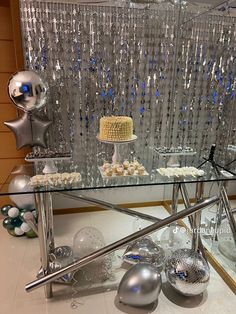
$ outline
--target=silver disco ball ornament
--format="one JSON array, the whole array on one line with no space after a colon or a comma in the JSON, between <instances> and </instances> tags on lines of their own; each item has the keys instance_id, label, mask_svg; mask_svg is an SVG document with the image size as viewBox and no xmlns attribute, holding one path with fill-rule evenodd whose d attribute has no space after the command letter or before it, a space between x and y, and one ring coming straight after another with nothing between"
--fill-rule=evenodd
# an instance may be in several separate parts
<instances>
[{"instance_id":1,"label":"silver disco ball ornament","mask_svg":"<svg viewBox=\"0 0 236 314\"><path fill-rule=\"evenodd\" d=\"M167 279L171 286L178 292L186 296L193 296L201 294L207 287L209 283L210 275L210 270L208 265L204 258L197 252L193 250L189 249L180 249L176 251L167 259L165 267L165 271Z\"/></svg>"},{"instance_id":2,"label":"silver disco ball ornament","mask_svg":"<svg viewBox=\"0 0 236 314\"><path fill-rule=\"evenodd\" d=\"M160 274L156 267L148 263L140 263L135 265L127 271L121 280L118 289L118 295L120 302L127 305L139 307L140 306L144 306L156 302L160 293L162 283Z\"/></svg>"},{"instance_id":3,"label":"silver disco ball ornament","mask_svg":"<svg viewBox=\"0 0 236 314\"><path fill-rule=\"evenodd\" d=\"M146 237L139 240L137 241L128 246L126 250L123 255L123 258L127 263L134 264L142 262L146 262L150 263L154 265L161 270L162 270L164 262L165 262L165 254L163 249L159 246L154 243L150 238Z\"/></svg>"}]
</instances>

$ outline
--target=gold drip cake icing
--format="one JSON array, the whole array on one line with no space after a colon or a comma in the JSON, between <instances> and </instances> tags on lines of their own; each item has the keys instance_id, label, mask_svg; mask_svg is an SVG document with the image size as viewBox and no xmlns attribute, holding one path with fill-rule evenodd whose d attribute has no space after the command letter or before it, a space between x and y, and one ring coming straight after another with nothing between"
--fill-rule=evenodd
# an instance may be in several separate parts
<instances>
[{"instance_id":1,"label":"gold drip cake icing","mask_svg":"<svg viewBox=\"0 0 236 314\"><path fill-rule=\"evenodd\" d=\"M106 117L102 117L100 120L100 132L99 137L101 140L114 141L120 141L131 140L133 135L133 122L132 118L125 116L108 116Z\"/></svg>"}]
</instances>

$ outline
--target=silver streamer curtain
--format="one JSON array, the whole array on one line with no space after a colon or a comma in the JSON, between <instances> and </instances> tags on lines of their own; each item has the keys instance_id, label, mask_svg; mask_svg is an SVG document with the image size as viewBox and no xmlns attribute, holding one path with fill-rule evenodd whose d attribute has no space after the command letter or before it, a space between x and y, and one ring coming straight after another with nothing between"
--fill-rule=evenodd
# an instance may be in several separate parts
<instances>
[{"instance_id":1,"label":"silver streamer curtain","mask_svg":"<svg viewBox=\"0 0 236 314\"><path fill-rule=\"evenodd\" d=\"M98 132L99 120L103 115L128 115L134 119L135 133L139 138L135 143L124 148L124 157L130 154L140 159L149 170L160 166L162 160L153 152L152 147L190 146L197 151L197 155L187 159L188 164L198 164L200 157L207 154L211 144L217 143L218 157L221 161L227 160L226 145L235 143L235 124L236 24L234 18L216 15L204 15L184 24L193 15L185 9L179 12L178 6L170 6L163 9L162 5L153 9L140 9L127 7L82 5L67 3L56 3L30 0L21 0L21 16L26 68L34 70L47 80L50 87L50 100L45 111L53 123L48 139L50 149L60 148L73 151L73 164L82 164L83 171L87 173L92 180L96 180L97 164L101 164L102 160L111 158L112 146L97 142L96 136Z\"/></svg>"}]
</instances>

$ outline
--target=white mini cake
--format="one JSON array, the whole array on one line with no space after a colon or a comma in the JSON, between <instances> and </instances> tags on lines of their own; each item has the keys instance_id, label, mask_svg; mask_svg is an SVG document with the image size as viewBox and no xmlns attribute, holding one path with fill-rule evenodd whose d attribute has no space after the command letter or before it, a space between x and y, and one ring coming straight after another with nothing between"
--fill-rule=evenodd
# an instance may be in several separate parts
<instances>
[{"instance_id":1,"label":"white mini cake","mask_svg":"<svg viewBox=\"0 0 236 314\"><path fill-rule=\"evenodd\" d=\"M100 120L100 132L99 136L101 140L116 141L132 140L133 130L133 122L132 118L125 116L110 116L106 117L102 117Z\"/></svg>"}]
</instances>

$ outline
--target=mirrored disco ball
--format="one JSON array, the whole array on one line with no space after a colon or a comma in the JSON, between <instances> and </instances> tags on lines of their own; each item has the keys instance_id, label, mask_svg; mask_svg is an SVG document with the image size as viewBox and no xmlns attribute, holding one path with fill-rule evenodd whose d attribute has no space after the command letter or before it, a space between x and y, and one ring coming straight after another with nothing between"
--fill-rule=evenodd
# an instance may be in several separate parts
<instances>
[{"instance_id":1,"label":"mirrored disco ball","mask_svg":"<svg viewBox=\"0 0 236 314\"><path fill-rule=\"evenodd\" d=\"M170 256L173 252L181 248L188 248L190 249L192 245L191 242L191 237L188 232L187 229L181 226L177 225L172 225L164 230L164 231L161 235L160 240L160 244L164 251L166 257Z\"/></svg>"},{"instance_id":2,"label":"mirrored disco ball","mask_svg":"<svg viewBox=\"0 0 236 314\"><path fill-rule=\"evenodd\" d=\"M223 222L222 223L217 231L218 239L218 248L221 253L222 254L231 261L236 262L236 247L233 236L228 220L227 220Z\"/></svg>"},{"instance_id":3,"label":"mirrored disco ball","mask_svg":"<svg viewBox=\"0 0 236 314\"><path fill-rule=\"evenodd\" d=\"M165 271L167 279L171 286L178 292L186 296L193 296L201 294L207 287L209 282L210 276L210 270L208 265L204 258L198 253L190 249L180 249L176 251L167 259L165 267Z\"/></svg>"}]
</instances>

